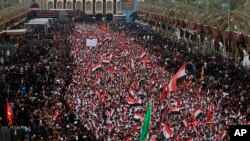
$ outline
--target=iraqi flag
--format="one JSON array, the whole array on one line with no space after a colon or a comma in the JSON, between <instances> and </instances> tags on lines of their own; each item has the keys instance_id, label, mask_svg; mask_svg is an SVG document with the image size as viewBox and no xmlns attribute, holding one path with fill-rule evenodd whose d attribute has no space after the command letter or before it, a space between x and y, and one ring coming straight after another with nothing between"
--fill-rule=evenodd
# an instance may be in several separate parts
<instances>
[{"instance_id":1,"label":"iraqi flag","mask_svg":"<svg viewBox=\"0 0 250 141\"><path fill-rule=\"evenodd\" d=\"M226 131L222 131L220 134L220 140L224 140L223 139L226 135Z\"/></svg>"},{"instance_id":2,"label":"iraqi flag","mask_svg":"<svg viewBox=\"0 0 250 141\"><path fill-rule=\"evenodd\" d=\"M168 114L173 113L178 113L181 109L181 107L179 106L177 107L171 107L168 112Z\"/></svg>"},{"instance_id":3,"label":"iraqi flag","mask_svg":"<svg viewBox=\"0 0 250 141\"><path fill-rule=\"evenodd\" d=\"M98 85L100 82L101 80L98 76L98 79L94 81L94 85Z\"/></svg>"},{"instance_id":4,"label":"iraqi flag","mask_svg":"<svg viewBox=\"0 0 250 141\"><path fill-rule=\"evenodd\" d=\"M133 118L138 121L144 118L143 117L141 114L136 113L136 115L135 113Z\"/></svg>"},{"instance_id":5,"label":"iraqi flag","mask_svg":"<svg viewBox=\"0 0 250 141\"><path fill-rule=\"evenodd\" d=\"M196 107L193 112L193 117L196 118L201 112L200 108L198 107Z\"/></svg>"},{"instance_id":6,"label":"iraqi flag","mask_svg":"<svg viewBox=\"0 0 250 141\"><path fill-rule=\"evenodd\" d=\"M151 137L149 141L158 141L153 137Z\"/></svg>"},{"instance_id":7,"label":"iraqi flag","mask_svg":"<svg viewBox=\"0 0 250 141\"><path fill-rule=\"evenodd\" d=\"M142 100L140 98L136 98L134 99L130 97L127 97L126 99L127 103L131 105L138 104L142 104Z\"/></svg>"},{"instance_id":8,"label":"iraqi flag","mask_svg":"<svg viewBox=\"0 0 250 141\"><path fill-rule=\"evenodd\" d=\"M12 108L10 104L10 102L7 102L6 108L7 107L6 111L7 113L8 125L12 125L13 119L13 113Z\"/></svg>"},{"instance_id":9,"label":"iraqi flag","mask_svg":"<svg viewBox=\"0 0 250 141\"><path fill-rule=\"evenodd\" d=\"M184 64L172 78L169 84L168 83L169 92L176 91L177 89L177 81L182 78L186 76L187 75L186 72L186 65Z\"/></svg>"},{"instance_id":10,"label":"iraqi flag","mask_svg":"<svg viewBox=\"0 0 250 141\"><path fill-rule=\"evenodd\" d=\"M165 124L162 130L164 137L167 139L173 136L173 134L169 127L168 128L167 124Z\"/></svg>"},{"instance_id":11,"label":"iraqi flag","mask_svg":"<svg viewBox=\"0 0 250 141\"><path fill-rule=\"evenodd\" d=\"M109 58L104 58L102 61L102 63L110 63L111 59Z\"/></svg>"},{"instance_id":12,"label":"iraqi flag","mask_svg":"<svg viewBox=\"0 0 250 141\"><path fill-rule=\"evenodd\" d=\"M180 107L180 100L176 100L176 101L170 104L173 106Z\"/></svg>"},{"instance_id":13,"label":"iraqi flag","mask_svg":"<svg viewBox=\"0 0 250 141\"><path fill-rule=\"evenodd\" d=\"M96 64L92 66L92 72L93 72L99 68L101 68L101 63L97 64Z\"/></svg>"},{"instance_id":14,"label":"iraqi flag","mask_svg":"<svg viewBox=\"0 0 250 141\"><path fill-rule=\"evenodd\" d=\"M193 120L193 128L196 133L197 134L198 134L197 125L197 121Z\"/></svg>"},{"instance_id":15,"label":"iraqi flag","mask_svg":"<svg viewBox=\"0 0 250 141\"><path fill-rule=\"evenodd\" d=\"M184 119L182 122L185 127L189 128L190 127L190 123L188 119Z\"/></svg>"}]
</instances>

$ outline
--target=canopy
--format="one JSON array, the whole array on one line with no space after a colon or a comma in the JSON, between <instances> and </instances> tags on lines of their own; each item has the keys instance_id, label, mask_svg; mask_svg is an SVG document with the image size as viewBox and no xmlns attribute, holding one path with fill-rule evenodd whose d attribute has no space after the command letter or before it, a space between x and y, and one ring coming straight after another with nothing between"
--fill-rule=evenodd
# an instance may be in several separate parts
<instances>
[{"instance_id":1,"label":"canopy","mask_svg":"<svg viewBox=\"0 0 250 141\"><path fill-rule=\"evenodd\" d=\"M29 21L29 22L24 24L25 26L25 28L34 28L41 27L47 29L49 28L49 20L51 19L45 18L35 18L37 19L33 19Z\"/></svg>"},{"instance_id":2,"label":"canopy","mask_svg":"<svg viewBox=\"0 0 250 141\"><path fill-rule=\"evenodd\" d=\"M9 30L5 30L1 32L8 34L6 35L22 35L26 33L27 31L27 29L13 29Z\"/></svg>"}]
</instances>

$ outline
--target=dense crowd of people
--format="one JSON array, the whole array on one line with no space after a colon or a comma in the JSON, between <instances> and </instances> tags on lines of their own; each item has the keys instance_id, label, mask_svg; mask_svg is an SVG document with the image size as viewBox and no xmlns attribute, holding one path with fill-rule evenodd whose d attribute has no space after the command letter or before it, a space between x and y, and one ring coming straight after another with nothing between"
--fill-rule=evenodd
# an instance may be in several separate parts
<instances>
[{"instance_id":1,"label":"dense crowd of people","mask_svg":"<svg viewBox=\"0 0 250 141\"><path fill-rule=\"evenodd\" d=\"M186 47L184 42L169 38L163 39L161 36L143 32L132 26L127 26L118 24L112 26L112 33L103 33L94 25L78 25L74 34L71 36L72 48L71 52L74 59L73 63L77 65L72 76L73 82L69 86L66 94L66 98L71 107L76 110L76 114L82 123L100 139L111 140L139 140L140 130L147 103L152 99L153 103L150 131L151 138L156 140L165 139L162 135L162 125L167 124L174 133L170 140L192 139L197 140L213 140L228 139L229 125L236 124L247 124L249 120L249 78L246 74L246 70L237 62L233 60L225 59L220 56L209 57L193 51L190 47ZM176 92L166 92L165 89L171 78L182 65L191 61L196 68L196 72L192 74L182 83L182 87ZM102 43L97 47L83 47L82 44L86 38L96 38ZM192 115L197 108L203 111L194 119ZM177 114L170 110L175 107L181 107ZM183 121L189 124L183 127ZM200 74L203 67L205 73ZM136 120L140 117L139 121Z\"/></svg>"},{"instance_id":2,"label":"dense crowd of people","mask_svg":"<svg viewBox=\"0 0 250 141\"><path fill-rule=\"evenodd\" d=\"M54 40L49 43L47 35L36 33L40 39L31 42L32 38L29 34L20 42L20 49L8 59L12 60L1 65L0 70L1 74L0 85L1 109L6 109L5 101L11 101L14 115L13 125L21 125L30 127L30 135L33 140L101 140L113 141L124 140L139 140L142 125L147 105L152 102L151 119L149 130L151 140L228 140L229 125L240 124L249 124L250 118L249 94L250 80L241 64L233 59L226 59L221 56L215 56L211 57L195 51L193 47L187 46L184 41L169 37L164 37L132 25L117 23L110 24L110 31L101 29L95 24L73 23L71 24L56 24L52 31L56 34ZM176 72L181 68L184 64L192 64L195 68L179 85L178 90L174 92L168 92L168 84ZM98 46L86 46L86 39L98 39ZM2 118L1 125L7 125L5 110L1 110L0 114ZM172 136L167 139L162 130L167 126L170 130Z\"/></svg>"},{"instance_id":3,"label":"dense crowd of people","mask_svg":"<svg viewBox=\"0 0 250 141\"><path fill-rule=\"evenodd\" d=\"M13 109L13 125L18 126L23 126L27 132L28 139L35 140L75 140L76 136L79 136L79 140L85 138L85 140L91 140L89 136L91 136L81 123L75 123L74 112L70 110L66 100L64 99L63 94L67 85L71 82L72 63L72 58L70 55L71 46L67 38L72 32L74 28L74 24L56 24L51 28L58 35L57 42L53 41L53 37L50 37L42 32L38 32L36 31L28 33L24 37L20 39L19 46L17 52L10 52L9 56L4 55L5 61L1 64L0 69L1 78L0 81L1 105L0 116L1 118L0 125L7 128L8 122L6 116L6 103L8 100L11 104ZM0 140L7 140L11 138L11 131L3 131L5 133ZM20 134L12 134L14 139L17 138L23 138L24 140L26 134L22 134L20 129ZM39 41L35 38L39 36Z\"/></svg>"}]
</instances>

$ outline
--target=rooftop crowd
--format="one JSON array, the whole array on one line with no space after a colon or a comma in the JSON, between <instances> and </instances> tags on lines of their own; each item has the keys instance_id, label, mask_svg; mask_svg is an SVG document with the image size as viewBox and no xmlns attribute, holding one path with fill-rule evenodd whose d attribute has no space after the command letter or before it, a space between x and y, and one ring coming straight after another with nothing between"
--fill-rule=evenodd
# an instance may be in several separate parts
<instances>
[{"instance_id":1,"label":"rooftop crowd","mask_svg":"<svg viewBox=\"0 0 250 141\"><path fill-rule=\"evenodd\" d=\"M148 102L152 102L151 122L149 131L151 140L229 140L229 125L240 124L249 124L250 118L249 94L250 84L249 76L246 75L246 71L239 62L219 56L210 57L198 52L194 51L193 47L188 47L184 41L171 37L165 37L140 29L136 26L116 23L110 25L110 31L101 31L97 24L72 23L56 25L54 29L56 36L55 42L43 42L43 34L33 44L28 44L32 39L31 35L23 39L17 52L10 57L10 61L0 65L1 74L0 89L2 103L7 99L12 103L14 115L13 125L23 125L31 128L30 136L34 140L108 140L116 141L121 140L139 140L140 131ZM195 71L189 74L176 92L169 92L165 89L173 76L182 65L191 62L195 67ZM162 133L162 126L167 124L172 133L172 137L166 139ZM86 46L86 38L98 39L98 45L94 47ZM2 125L6 125L5 111L1 109ZM197 107L202 111L197 117L193 118L193 112ZM179 111L170 111L174 107L178 107ZM203 67L204 73L200 75ZM6 108L3 103L1 108Z\"/></svg>"}]
</instances>

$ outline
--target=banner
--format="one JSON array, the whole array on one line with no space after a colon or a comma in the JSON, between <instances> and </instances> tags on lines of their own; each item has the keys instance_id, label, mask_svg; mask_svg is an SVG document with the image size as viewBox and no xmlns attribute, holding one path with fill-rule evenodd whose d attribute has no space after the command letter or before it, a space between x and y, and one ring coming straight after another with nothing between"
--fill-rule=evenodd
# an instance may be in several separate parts
<instances>
[{"instance_id":1,"label":"banner","mask_svg":"<svg viewBox=\"0 0 250 141\"><path fill-rule=\"evenodd\" d=\"M121 3L121 10L128 10L133 11L134 9L134 4L135 0L122 0Z\"/></svg>"},{"instance_id":2,"label":"banner","mask_svg":"<svg viewBox=\"0 0 250 141\"><path fill-rule=\"evenodd\" d=\"M96 47L97 45L97 39L86 39L86 46Z\"/></svg>"},{"instance_id":3,"label":"banner","mask_svg":"<svg viewBox=\"0 0 250 141\"><path fill-rule=\"evenodd\" d=\"M144 122L141 129L140 140L140 141L144 141L148 140L149 134L150 123L151 113L151 103L149 103L147 109L144 119Z\"/></svg>"}]
</instances>

